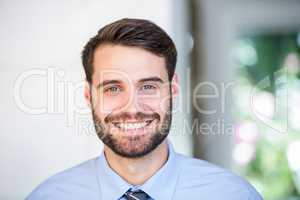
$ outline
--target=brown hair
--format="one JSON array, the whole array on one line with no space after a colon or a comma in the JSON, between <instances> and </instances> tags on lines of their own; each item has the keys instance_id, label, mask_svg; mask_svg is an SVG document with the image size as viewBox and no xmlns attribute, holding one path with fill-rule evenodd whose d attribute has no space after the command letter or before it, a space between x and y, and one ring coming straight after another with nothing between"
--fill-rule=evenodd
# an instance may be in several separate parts
<instances>
[{"instance_id":1,"label":"brown hair","mask_svg":"<svg viewBox=\"0 0 300 200\"><path fill-rule=\"evenodd\" d=\"M168 75L170 81L172 80L175 69L177 58L177 53L176 48L172 40L165 31L155 24L147 20L141 19L133 19L126 18L119 20L105 26L98 31L97 35L91 38L85 46L82 52L82 62L86 75L86 79L90 84L92 80L93 68L93 62L94 52L96 48L103 44L121 44L119 45L138 47L146 50L156 55L164 57L165 59Z\"/></svg>"}]
</instances>

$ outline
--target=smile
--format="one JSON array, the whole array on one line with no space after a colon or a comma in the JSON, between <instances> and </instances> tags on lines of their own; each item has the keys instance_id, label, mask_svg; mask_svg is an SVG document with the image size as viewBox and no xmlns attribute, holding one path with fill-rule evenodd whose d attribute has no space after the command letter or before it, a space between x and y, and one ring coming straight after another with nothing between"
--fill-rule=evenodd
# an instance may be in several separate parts
<instances>
[{"instance_id":1,"label":"smile","mask_svg":"<svg viewBox=\"0 0 300 200\"><path fill-rule=\"evenodd\" d=\"M145 127L150 125L154 119L150 119L152 120L139 121L131 122L113 122L114 126L115 126L121 129L126 130L132 130L141 129L145 128Z\"/></svg>"}]
</instances>

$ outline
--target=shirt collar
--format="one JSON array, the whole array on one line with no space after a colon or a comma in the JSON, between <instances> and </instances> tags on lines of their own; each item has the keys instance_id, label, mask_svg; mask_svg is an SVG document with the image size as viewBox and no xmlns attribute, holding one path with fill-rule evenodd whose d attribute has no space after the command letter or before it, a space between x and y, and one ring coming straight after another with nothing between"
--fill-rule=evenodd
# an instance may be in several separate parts
<instances>
[{"instance_id":1,"label":"shirt collar","mask_svg":"<svg viewBox=\"0 0 300 200\"><path fill-rule=\"evenodd\" d=\"M104 152L102 152L97 162L98 166L97 165L98 179L100 186L101 192L103 199L118 199L129 189L133 188L133 190L141 189L154 199L158 199L171 200L174 193L179 174L179 165L176 161L178 156L174 150L173 146L169 140L167 140L168 146L168 159L166 163L149 179L142 185L138 186L134 186L128 183L113 170L110 167L107 162L105 157Z\"/></svg>"}]
</instances>

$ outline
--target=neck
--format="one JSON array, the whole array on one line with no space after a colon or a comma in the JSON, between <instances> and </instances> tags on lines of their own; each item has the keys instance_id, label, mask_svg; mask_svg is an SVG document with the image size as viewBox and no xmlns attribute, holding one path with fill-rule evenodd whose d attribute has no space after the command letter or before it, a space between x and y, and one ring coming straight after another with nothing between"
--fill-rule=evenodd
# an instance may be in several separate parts
<instances>
[{"instance_id":1,"label":"neck","mask_svg":"<svg viewBox=\"0 0 300 200\"><path fill-rule=\"evenodd\" d=\"M135 185L140 185L147 181L151 177L164 165L168 158L168 145L165 139L159 146L148 154L142 157L138 158L129 158L123 157L113 152L110 148L105 145L104 147L104 151L106 159L110 167L120 176L130 184Z\"/></svg>"}]
</instances>

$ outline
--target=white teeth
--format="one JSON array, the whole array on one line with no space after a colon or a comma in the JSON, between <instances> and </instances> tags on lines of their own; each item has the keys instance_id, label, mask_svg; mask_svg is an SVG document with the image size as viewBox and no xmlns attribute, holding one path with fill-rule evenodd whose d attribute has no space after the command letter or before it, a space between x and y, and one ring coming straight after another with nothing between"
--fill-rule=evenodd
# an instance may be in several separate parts
<instances>
[{"instance_id":1,"label":"white teeth","mask_svg":"<svg viewBox=\"0 0 300 200\"><path fill-rule=\"evenodd\" d=\"M145 126L146 126L147 123L143 122L144 123L122 123L118 124L121 128L126 129L136 129L141 128Z\"/></svg>"},{"instance_id":2,"label":"white teeth","mask_svg":"<svg viewBox=\"0 0 300 200\"><path fill-rule=\"evenodd\" d=\"M120 123L115 123L116 126L123 129L127 130L134 129L138 129L143 128L149 124L150 124L151 121L148 120L144 122L136 122Z\"/></svg>"}]
</instances>

